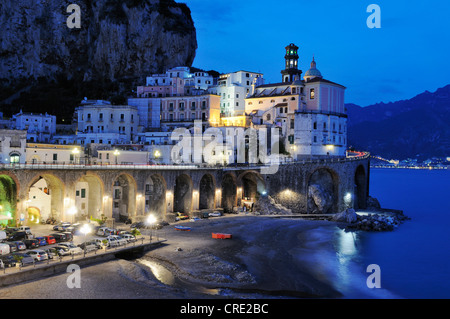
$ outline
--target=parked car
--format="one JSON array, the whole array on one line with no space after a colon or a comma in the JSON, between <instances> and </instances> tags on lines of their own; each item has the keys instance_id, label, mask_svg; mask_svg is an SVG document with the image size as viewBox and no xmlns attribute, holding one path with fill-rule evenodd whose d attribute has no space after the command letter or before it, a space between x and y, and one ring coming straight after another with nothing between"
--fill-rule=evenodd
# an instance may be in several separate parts
<instances>
[{"instance_id":1,"label":"parked car","mask_svg":"<svg viewBox=\"0 0 450 319\"><path fill-rule=\"evenodd\" d=\"M4 243L0 243L0 255L6 255L10 253L10 246L8 244Z\"/></svg>"},{"instance_id":2,"label":"parked car","mask_svg":"<svg viewBox=\"0 0 450 319\"><path fill-rule=\"evenodd\" d=\"M17 263L21 264L22 267L25 266L32 264L34 264L34 259L29 255L25 253L13 253L12 256L16 259Z\"/></svg>"},{"instance_id":3,"label":"parked car","mask_svg":"<svg viewBox=\"0 0 450 319\"><path fill-rule=\"evenodd\" d=\"M47 253L48 259L53 259L54 257L58 255L58 251L56 249L52 247L52 248L43 249L43 251Z\"/></svg>"},{"instance_id":4,"label":"parked car","mask_svg":"<svg viewBox=\"0 0 450 319\"><path fill-rule=\"evenodd\" d=\"M18 250L17 245L15 243L11 242L4 242L4 243L9 245L10 246L10 250L11 254L13 252L17 252Z\"/></svg>"},{"instance_id":5,"label":"parked car","mask_svg":"<svg viewBox=\"0 0 450 319\"><path fill-rule=\"evenodd\" d=\"M115 247L120 245L119 241L114 237L108 236L106 239L107 243L106 246L109 247Z\"/></svg>"},{"instance_id":6,"label":"parked car","mask_svg":"<svg viewBox=\"0 0 450 319\"><path fill-rule=\"evenodd\" d=\"M69 232L63 232L62 235L63 233L66 237L65 241L72 241L73 239L73 234Z\"/></svg>"},{"instance_id":7,"label":"parked car","mask_svg":"<svg viewBox=\"0 0 450 319\"><path fill-rule=\"evenodd\" d=\"M45 237L37 237L34 239L38 240L39 244L39 246L43 246L47 245L47 242Z\"/></svg>"},{"instance_id":8,"label":"parked car","mask_svg":"<svg viewBox=\"0 0 450 319\"><path fill-rule=\"evenodd\" d=\"M62 242L66 241L66 235L62 233L54 233L49 235L51 236L55 239L56 243Z\"/></svg>"},{"instance_id":9,"label":"parked car","mask_svg":"<svg viewBox=\"0 0 450 319\"><path fill-rule=\"evenodd\" d=\"M87 252L93 251L98 249L101 247L94 241L88 241L78 245L83 251L85 250Z\"/></svg>"},{"instance_id":10,"label":"parked car","mask_svg":"<svg viewBox=\"0 0 450 319\"><path fill-rule=\"evenodd\" d=\"M45 239L48 245L51 245L56 243L56 239L52 236L51 235L47 236L43 236Z\"/></svg>"},{"instance_id":11,"label":"parked car","mask_svg":"<svg viewBox=\"0 0 450 319\"><path fill-rule=\"evenodd\" d=\"M25 243L27 249L31 249L39 247L39 240L35 239L26 239L22 241Z\"/></svg>"},{"instance_id":12,"label":"parked car","mask_svg":"<svg viewBox=\"0 0 450 319\"><path fill-rule=\"evenodd\" d=\"M83 253L83 250L79 247L73 244L74 243L66 242L62 242L61 244L60 242L58 246L64 246L68 248L70 254L74 254L74 255Z\"/></svg>"},{"instance_id":13,"label":"parked car","mask_svg":"<svg viewBox=\"0 0 450 319\"><path fill-rule=\"evenodd\" d=\"M177 212L177 215L176 220L184 220L189 219L189 216L187 214L183 213Z\"/></svg>"},{"instance_id":14,"label":"parked car","mask_svg":"<svg viewBox=\"0 0 450 319\"><path fill-rule=\"evenodd\" d=\"M128 240L121 237L117 235L111 235L107 237L107 239L110 238L115 238L115 241L116 239L119 245L124 245L128 243Z\"/></svg>"},{"instance_id":15,"label":"parked car","mask_svg":"<svg viewBox=\"0 0 450 319\"><path fill-rule=\"evenodd\" d=\"M96 243L99 248L101 248L105 246L105 244L103 242L104 239L96 238L94 238L90 241Z\"/></svg>"},{"instance_id":16,"label":"parked car","mask_svg":"<svg viewBox=\"0 0 450 319\"><path fill-rule=\"evenodd\" d=\"M28 226L20 226L18 230L19 231L23 231L27 233L27 234L31 234L31 228Z\"/></svg>"},{"instance_id":17,"label":"parked car","mask_svg":"<svg viewBox=\"0 0 450 319\"><path fill-rule=\"evenodd\" d=\"M96 234L99 236L106 236L110 235L111 230L107 227L101 227L97 230Z\"/></svg>"},{"instance_id":18,"label":"parked car","mask_svg":"<svg viewBox=\"0 0 450 319\"><path fill-rule=\"evenodd\" d=\"M7 240L10 241L14 241L26 239L28 236L28 234L24 231L16 231L9 236Z\"/></svg>"},{"instance_id":19,"label":"parked car","mask_svg":"<svg viewBox=\"0 0 450 319\"><path fill-rule=\"evenodd\" d=\"M210 215L208 216L213 217L219 217L223 215L219 212L217 211L216 211L208 214Z\"/></svg>"},{"instance_id":20,"label":"parked car","mask_svg":"<svg viewBox=\"0 0 450 319\"><path fill-rule=\"evenodd\" d=\"M63 223L60 223L54 226L53 229L54 230L60 231L64 231L66 228L71 226L71 223L65 222L61 222Z\"/></svg>"},{"instance_id":21,"label":"parked car","mask_svg":"<svg viewBox=\"0 0 450 319\"><path fill-rule=\"evenodd\" d=\"M201 218L203 219L206 219L210 217L208 212L204 212L201 214Z\"/></svg>"},{"instance_id":22,"label":"parked car","mask_svg":"<svg viewBox=\"0 0 450 319\"><path fill-rule=\"evenodd\" d=\"M198 217L194 217L189 220L192 222L198 221L202 220Z\"/></svg>"},{"instance_id":23,"label":"parked car","mask_svg":"<svg viewBox=\"0 0 450 319\"><path fill-rule=\"evenodd\" d=\"M14 243L16 246L18 251L25 250L26 250L26 246L24 242L22 241L15 241Z\"/></svg>"},{"instance_id":24,"label":"parked car","mask_svg":"<svg viewBox=\"0 0 450 319\"><path fill-rule=\"evenodd\" d=\"M69 255L71 254L69 248L67 246L59 245L57 246L56 246L52 249L60 256L64 256Z\"/></svg>"},{"instance_id":25,"label":"parked car","mask_svg":"<svg viewBox=\"0 0 450 319\"><path fill-rule=\"evenodd\" d=\"M0 256L0 265L2 268L11 267L15 267L16 265L16 261L13 256L9 255L4 255L6 256Z\"/></svg>"},{"instance_id":26,"label":"parked car","mask_svg":"<svg viewBox=\"0 0 450 319\"><path fill-rule=\"evenodd\" d=\"M134 222L136 223L132 223L130 226L131 229L135 229L146 228L146 226L144 222Z\"/></svg>"},{"instance_id":27,"label":"parked car","mask_svg":"<svg viewBox=\"0 0 450 319\"><path fill-rule=\"evenodd\" d=\"M46 252L42 250L32 250L27 252L27 254L31 256L36 261L40 261L47 260L48 258L48 256Z\"/></svg>"},{"instance_id":28,"label":"parked car","mask_svg":"<svg viewBox=\"0 0 450 319\"><path fill-rule=\"evenodd\" d=\"M20 228L14 227L8 227L4 229L5 232L9 235L10 235L20 230L18 229Z\"/></svg>"},{"instance_id":29,"label":"parked car","mask_svg":"<svg viewBox=\"0 0 450 319\"><path fill-rule=\"evenodd\" d=\"M128 241L126 242L133 242L137 241L136 237L134 235L130 234L121 234L120 237L126 240Z\"/></svg>"}]
</instances>

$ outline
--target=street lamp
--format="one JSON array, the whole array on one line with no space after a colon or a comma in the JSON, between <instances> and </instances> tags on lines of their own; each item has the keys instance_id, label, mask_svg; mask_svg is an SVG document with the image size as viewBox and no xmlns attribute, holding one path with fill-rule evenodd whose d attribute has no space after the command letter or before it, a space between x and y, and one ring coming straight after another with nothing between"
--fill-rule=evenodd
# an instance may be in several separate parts
<instances>
[{"instance_id":1,"label":"street lamp","mask_svg":"<svg viewBox=\"0 0 450 319\"><path fill-rule=\"evenodd\" d=\"M85 224L81 227L80 231L84 234L84 258L86 255L86 235L92 231L90 225L86 224Z\"/></svg>"},{"instance_id":2,"label":"street lamp","mask_svg":"<svg viewBox=\"0 0 450 319\"><path fill-rule=\"evenodd\" d=\"M72 153L74 156L74 164L78 163L77 162L77 155L81 154L80 153L80 150L78 148L74 148L72 151Z\"/></svg>"},{"instance_id":3,"label":"street lamp","mask_svg":"<svg viewBox=\"0 0 450 319\"><path fill-rule=\"evenodd\" d=\"M150 243L152 240L152 227L154 223L155 223L157 219L156 218L153 214L150 214L147 219L147 222L150 226Z\"/></svg>"},{"instance_id":4,"label":"street lamp","mask_svg":"<svg viewBox=\"0 0 450 319\"><path fill-rule=\"evenodd\" d=\"M117 158L119 154L120 156L120 152L116 149L113 153L115 156L115 162L116 166L118 163L118 159Z\"/></svg>"}]
</instances>

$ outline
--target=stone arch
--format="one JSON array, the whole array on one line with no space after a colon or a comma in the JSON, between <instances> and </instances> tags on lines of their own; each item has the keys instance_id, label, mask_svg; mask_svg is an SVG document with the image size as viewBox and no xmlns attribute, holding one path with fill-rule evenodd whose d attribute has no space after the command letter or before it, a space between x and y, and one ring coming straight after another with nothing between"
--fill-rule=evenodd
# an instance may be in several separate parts
<instances>
[{"instance_id":1,"label":"stone arch","mask_svg":"<svg viewBox=\"0 0 450 319\"><path fill-rule=\"evenodd\" d=\"M227 173L222 176L221 189L222 199L221 204L223 209L225 213L229 213L233 212L233 207L237 206L237 180L236 176L232 173Z\"/></svg>"},{"instance_id":2,"label":"stone arch","mask_svg":"<svg viewBox=\"0 0 450 319\"><path fill-rule=\"evenodd\" d=\"M174 188L174 212L178 212L187 214L191 213L192 207L193 182L190 176L186 174L182 174L176 177Z\"/></svg>"},{"instance_id":3,"label":"stone arch","mask_svg":"<svg viewBox=\"0 0 450 319\"><path fill-rule=\"evenodd\" d=\"M367 207L366 202L367 195L366 174L363 165L359 165L356 169L355 171L354 180L354 199L353 203L354 209L364 209Z\"/></svg>"},{"instance_id":4,"label":"stone arch","mask_svg":"<svg viewBox=\"0 0 450 319\"><path fill-rule=\"evenodd\" d=\"M2 215L13 218L12 222L10 222L6 219L4 220L0 220L0 223L5 224L14 224L14 220L18 219L17 212L18 184L16 178L12 177L10 174L6 173L0 172L0 215Z\"/></svg>"},{"instance_id":5,"label":"stone arch","mask_svg":"<svg viewBox=\"0 0 450 319\"><path fill-rule=\"evenodd\" d=\"M27 187L27 200L25 204L25 209L28 210L28 207L33 206L40 207L41 218L46 219L51 217L57 220L61 220L68 217L66 215L71 203L70 204L65 196L66 185L61 179L61 178L49 172L44 172L35 175L30 181ZM41 180L44 185L39 185Z\"/></svg>"},{"instance_id":6,"label":"stone arch","mask_svg":"<svg viewBox=\"0 0 450 319\"><path fill-rule=\"evenodd\" d=\"M93 218L100 219L103 211L104 195L104 184L101 178L97 175L92 173L87 174L82 176L76 181L75 186L75 205L77 208L78 213L79 211L78 217Z\"/></svg>"},{"instance_id":7,"label":"stone arch","mask_svg":"<svg viewBox=\"0 0 450 319\"><path fill-rule=\"evenodd\" d=\"M199 209L214 209L215 207L215 191L216 185L215 181L214 176L208 173L203 175L199 183Z\"/></svg>"},{"instance_id":8,"label":"stone arch","mask_svg":"<svg viewBox=\"0 0 450 319\"><path fill-rule=\"evenodd\" d=\"M256 171L244 171L238 178L239 183L242 187L242 198L246 199L250 201L254 202L258 199L260 195L265 195L266 191L266 187L264 179L260 173Z\"/></svg>"},{"instance_id":9,"label":"stone arch","mask_svg":"<svg viewBox=\"0 0 450 319\"><path fill-rule=\"evenodd\" d=\"M136 209L137 185L135 179L130 175L126 173L120 173L114 178L112 186L112 218L118 221L125 221L136 215Z\"/></svg>"},{"instance_id":10,"label":"stone arch","mask_svg":"<svg viewBox=\"0 0 450 319\"><path fill-rule=\"evenodd\" d=\"M307 179L307 213L323 214L338 213L339 193L339 178L337 173L333 170L327 167L320 167L311 172Z\"/></svg>"},{"instance_id":11,"label":"stone arch","mask_svg":"<svg viewBox=\"0 0 450 319\"><path fill-rule=\"evenodd\" d=\"M145 182L144 194L145 198L145 213L153 214L157 217L161 219L165 218L166 210L166 195L167 185L166 181L162 175L158 174L153 174L149 176Z\"/></svg>"}]
</instances>

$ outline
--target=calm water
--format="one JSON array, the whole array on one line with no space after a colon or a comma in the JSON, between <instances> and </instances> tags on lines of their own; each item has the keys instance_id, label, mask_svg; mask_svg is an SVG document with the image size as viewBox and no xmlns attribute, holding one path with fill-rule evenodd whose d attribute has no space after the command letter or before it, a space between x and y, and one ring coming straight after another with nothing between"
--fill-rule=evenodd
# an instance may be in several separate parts
<instances>
[{"instance_id":1,"label":"calm water","mask_svg":"<svg viewBox=\"0 0 450 319\"><path fill-rule=\"evenodd\" d=\"M378 199L383 207L401 209L411 218L394 231L381 233L367 232L346 233L340 230L335 231L335 243L338 267L334 274L335 286L350 298L450 298L450 170L372 169L370 179L370 194ZM368 289L365 283L367 276L366 267L371 264L378 264L381 269L381 289Z\"/></svg>"}]
</instances>

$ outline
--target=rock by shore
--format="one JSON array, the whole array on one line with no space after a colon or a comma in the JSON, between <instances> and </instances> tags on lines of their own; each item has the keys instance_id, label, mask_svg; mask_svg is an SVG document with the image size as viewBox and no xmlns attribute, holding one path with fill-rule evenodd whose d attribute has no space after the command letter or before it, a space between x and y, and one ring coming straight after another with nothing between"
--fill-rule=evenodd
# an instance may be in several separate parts
<instances>
[{"instance_id":1,"label":"rock by shore","mask_svg":"<svg viewBox=\"0 0 450 319\"><path fill-rule=\"evenodd\" d=\"M361 215L357 215L356 220L348 225L347 228L349 230L377 231L392 231L409 218L403 215L395 214L390 215L382 214L376 214Z\"/></svg>"}]
</instances>

